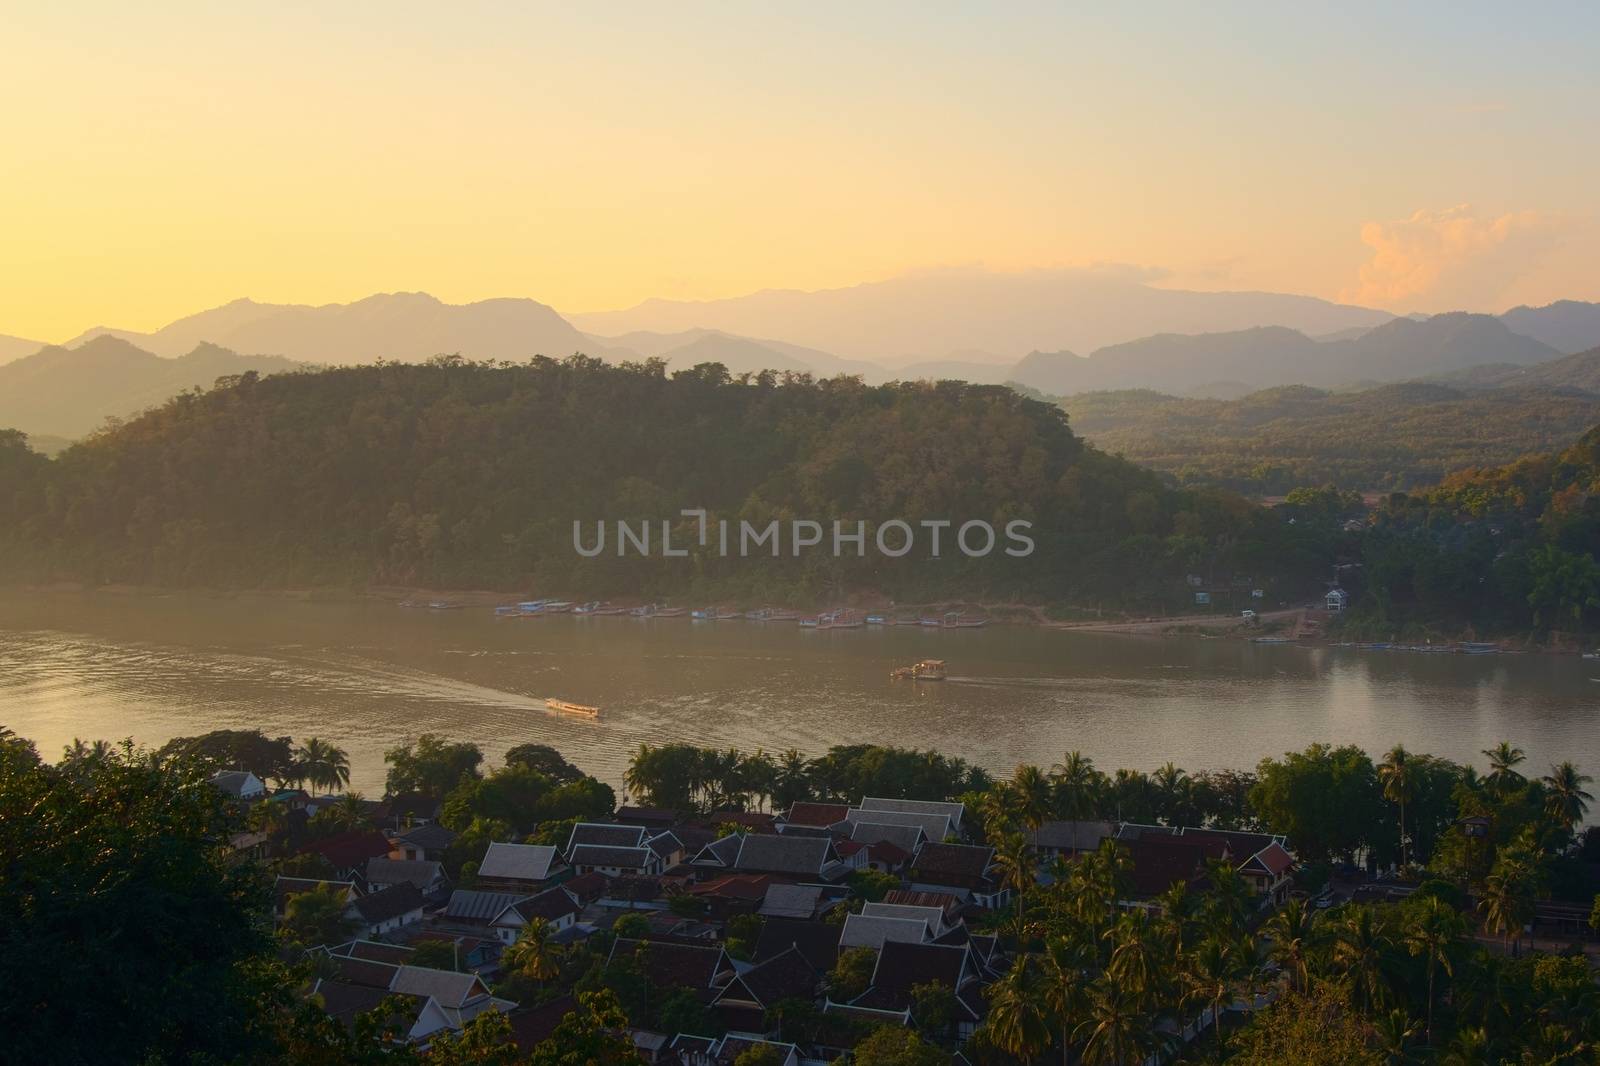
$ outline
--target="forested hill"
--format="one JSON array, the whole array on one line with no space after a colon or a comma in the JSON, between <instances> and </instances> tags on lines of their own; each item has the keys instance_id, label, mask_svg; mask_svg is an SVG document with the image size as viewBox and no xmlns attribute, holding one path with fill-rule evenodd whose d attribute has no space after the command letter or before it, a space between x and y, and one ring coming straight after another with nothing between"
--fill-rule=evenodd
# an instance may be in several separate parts
<instances>
[{"instance_id":1,"label":"forested hill","mask_svg":"<svg viewBox=\"0 0 1600 1066\"><path fill-rule=\"evenodd\" d=\"M614 366L576 356L517 365L438 360L425 365L377 365L231 381L203 394L187 394L45 461L12 433L0 450L0 577L232 586L398 583L604 597L697 596L822 602L857 591L929 598L959 595L1174 607L1186 597L1185 574L1204 573L1217 581L1302 588L1324 572L1328 551L1310 533L1233 496L1166 489L1156 475L1082 444L1059 409L999 387L951 383L866 386L855 380L762 375L733 380L716 364L670 374L657 362ZM719 558L711 546L679 559L577 555L572 522L676 519L681 509L704 506L733 521L858 520L1033 522L1034 555L968 558L952 550L948 530L941 558L929 559L926 535L904 558L889 560L868 545L865 558L833 559L825 547L782 558ZM680 520L675 545L692 542L692 520Z\"/></svg>"}]
</instances>

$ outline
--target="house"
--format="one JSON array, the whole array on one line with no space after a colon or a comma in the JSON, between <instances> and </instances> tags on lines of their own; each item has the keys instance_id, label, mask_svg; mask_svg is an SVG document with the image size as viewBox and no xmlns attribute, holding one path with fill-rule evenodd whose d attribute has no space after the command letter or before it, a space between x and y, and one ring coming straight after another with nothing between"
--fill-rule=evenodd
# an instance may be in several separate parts
<instances>
[{"instance_id":1,"label":"house","mask_svg":"<svg viewBox=\"0 0 1600 1066\"><path fill-rule=\"evenodd\" d=\"M330 864L338 877L345 878L364 876L368 860L375 858L387 858L390 850L390 843L383 834L373 830L353 830L320 840L309 842L301 851L320 855Z\"/></svg>"},{"instance_id":2,"label":"house","mask_svg":"<svg viewBox=\"0 0 1600 1066\"><path fill-rule=\"evenodd\" d=\"M1117 827L1112 822L1093 820L1053 820L1042 823L1038 828L1027 835L1042 865L1058 857L1072 859L1079 855L1097 850L1102 841L1116 837Z\"/></svg>"},{"instance_id":3,"label":"house","mask_svg":"<svg viewBox=\"0 0 1600 1066\"><path fill-rule=\"evenodd\" d=\"M513 891L531 894L541 891L567 872L554 846L491 842L479 865L476 879L485 890Z\"/></svg>"},{"instance_id":4,"label":"house","mask_svg":"<svg viewBox=\"0 0 1600 1066\"><path fill-rule=\"evenodd\" d=\"M389 990L393 993L426 996L438 1003L450 1028L458 1031L480 1014L491 1009L505 1013L518 1005L514 1002L494 997L478 975L401 964L397 969Z\"/></svg>"},{"instance_id":5,"label":"house","mask_svg":"<svg viewBox=\"0 0 1600 1066\"><path fill-rule=\"evenodd\" d=\"M387 1001L402 1005L402 1013L393 1020L402 1039L413 1044L425 1042L431 1035L449 1029L449 1019L437 1003L428 997L417 995L398 995L383 987L352 984L331 978L321 978L316 981L311 992L321 1003L326 1012L345 1027L354 1030L358 1016L371 1013Z\"/></svg>"},{"instance_id":6,"label":"house","mask_svg":"<svg viewBox=\"0 0 1600 1066\"><path fill-rule=\"evenodd\" d=\"M647 846L628 847L591 844L578 844L568 854L568 860L573 870L581 874L598 873L610 878L639 877L658 877L664 870L660 856Z\"/></svg>"},{"instance_id":7,"label":"house","mask_svg":"<svg viewBox=\"0 0 1600 1066\"><path fill-rule=\"evenodd\" d=\"M796 834L750 834L727 836L704 848L693 860L694 865L721 867L744 873L764 873L794 880L839 880L851 869L839 856L831 838Z\"/></svg>"},{"instance_id":8,"label":"house","mask_svg":"<svg viewBox=\"0 0 1600 1066\"><path fill-rule=\"evenodd\" d=\"M931 842L941 842L955 835L956 828L948 813L939 811L915 811L871 810L852 808L847 812L847 820L851 826L861 823L884 825L914 826L920 828L925 839Z\"/></svg>"},{"instance_id":9,"label":"house","mask_svg":"<svg viewBox=\"0 0 1600 1066\"><path fill-rule=\"evenodd\" d=\"M447 885L447 879L442 864L437 861L394 859L386 856L371 858L366 862L365 879L370 892L403 883L411 883L425 896L432 896L441 892Z\"/></svg>"},{"instance_id":10,"label":"house","mask_svg":"<svg viewBox=\"0 0 1600 1066\"><path fill-rule=\"evenodd\" d=\"M372 1010L387 997L399 996L411 1012L404 1018L406 1040L419 1043L443 1029L459 1030L479 1014L490 1009L508 1011L517 1004L493 997L478 975L402 964L398 965L347 956L330 955L329 960L335 975L317 980L312 993L322 999L328 1012L348 1024L358 1015Z\"/></svg>"},{"instance_id":11,"label":"house","mask_svg":"<svg viewBox=\"0 0 1600 1066\"><path fill-rule=\"evenodd\" d=\"M233 799L247 803L263 798L266 794L266 788L263 782L251 772L243 770L221 770L210 776L210 782L226 795Z\"/></svg>"},{"instance_id":12,"label":"house","mask_svg":"<svg viewBox=\"0 0 1600 1066\"><path fill-rule=\"evenodd\" d=\"M853 1006L888 1012L909 1011L914 1005L915 986L931 983L942 984L955 994L957 1037L964 1042L983 1019L986 1008L981 992L980 974L967 947L909 943L891 940L883 944L867 991L852 1002Z\"/></svg>"},{"instance_id":13,"label":"house","mask_svg":"<svg viewBox=\"0 0 1600 1066\"><path fill-rule=\"evenodd\" d=\"M755 912L767 895L772 882L768 875L741 875L735 874L688 886L687 892L693 897L706 905L710 917L723 921L736 914L747 914Z\"/></svg>"},{"instance_id":14,"label":"house","mask_svg":"<svg viewBox=\"0 0 1600 1066\"><path fill-rule=\"evenodd\" d=\"M1331 612L1341 613L1347 609L1349 599L1348 594L1341 588L1336 587L1328 591L1325 597L1325 609Z\"/></svg>"},{"instance_id":15,"label":"house","mask_svg":"<svg viewBox=\"0 0 1600 1066\"><path fill-rule=\"evenodd\" d=\"M935 843L927 843L917 852L909 878L913 889L923 891L948 892L987 909L997 909L1006 905L1010 898L1010 891L1001 887L992 873L993 849L981 846Z\"/></svg>"},{"instance_id":16,"label":"house","mask_svg":"<svg viewBox=\"0 0 1600 1066\"><path fill-rule=\"evenodd\" d=\"M611 847L643 848L650 834L648 830L639 826L610 823L580 822L573 826L566 845L562 850L569 858L576 847L585 845Z\"/></svg>"},{"instance_id":17,"label":"house","mask_svg":"<svg viewBox=\"0 0 1600 1066\"><path fill-rule=\"evenodd\" d=\"M720 945L700 945L619 938L614 942L607 960L608 966L630 958L638 962L653 985L665 988L687 988L708 1005L734 972L734 966Z\"/></svg>"},{"instance_id":18,"label":"house","mask_svg":"<svg viewBox=\"0 0 1600 1066\"><path fill-rule=\"evenodd\" d=\"M900 918L926 922L930 939L942 936L947 930L945 911L941 907L889 903L885 902L866 902L859 913L865 917Z\"/></svg>"},{"instance_id":19,"label":"house","mask_svg":"<svg viewBox=\"0 0 1600 1066\"><path fill-rule=\"evenodd\" d=\"M934 817L942 815L948 818L952 833L960 833L965 812L963 803L951 801L932 801L875 797L864 797L858 806L860 811L918 815Z\"/></svg>"},{"instance_id":20,"label":"house","mask_svg":"<svg viewBox=\"0 0 1600 1066\"><path fill-rule=\"evenodd\" d=\"M1127 848L1135 866L1133 872L1135 899L1148 900L1179 880L1196 887L1204 883L1206 861L1227 861L1257 896L1275 905L1286 901L1293 886L1294 856L1287 849L1285 837L1270 834L1205 828L1156 826L1127 823L1119 828L1117 839Z\"/></svg>"},{"instance_id":21,"label":"house","mask_svg":"<svg viewBox=\"0 0 1600 1066\"><path fill-rule=\"evenodd\" d=\"M350 909L362 923L366 937L377 936L422 920L424 905L423 894L413 882L401 881L355 900L351 904Z\"/></svg>"},{"instance_id":22,"label":"house","mask_svg":"<svg viewBox=\"0 0 1600 1066\"><path fill-rule=\"evenodd\" d=\"M928 840L924 828L917 825L896 824L862 821L851 822L850 841L864 844L891 843L908 855L914 855L920 846Z\"/></svg>"},{"instance_id":23,"label":"house","mask_svg":"<svg viewBox=\"0 0 1600 1066\"><path fill-rule=\"evenodd\" d=\"M407 962L413 951L409 946L362 939L356 939L341 945L324 949L327 954L376 961L396 965Z\"/></svg>"},{"instance_id":24,"label":"house","mask_svg":"<svg viewBox=\"0 0 1600 1066\"><path fill-rule=\"evenodd\" d=\"M782 918L798 920L810 920L816 918L823 907L823 886L773 883L767 887L757 912L764 918Z\"/></svg>"},{"instance_id":25,"label":"house","mask_svg":"<svg viewBox=\"0 0 1600 1066\"><path fill-rule=\"evenodd\" d=\"M852 914L847 916L839 938L840 950L862 947L880 950L885 942L892 940L911 943L926 943L934 937L926 920L912 918L871 916L863 914Z\"/></svg>"},{"instance_id":26,"label":"house","mask_svg":"<svg viewBox=\"0 0 1600 1066\"><path fill-rule=\"evenodd\" d=\"M508 905L489 925L501 942L508 945L515 943L525 928L536 919L543 919L552 934L561 932L576 924L580 910L573 897L559 886Z\"/></svg>"},{"instance_id":27,"label":"house","mask_svg":"<svg viewBox=\"0 0 1600 1066\"><path fill-rule=\"evenodd\" d=\"M499 940L452 932L444 929L426 929L412 937L412 944L419 944L425 941L434 941L449 945L453 950L457 968L466 971L478 971L491 965L498 959L503 945Z\"/></svg>"},{"instance_id":28,"label":"house","mask_svg":"<svg viewBox=\"0 0 1600 1066\"><path fill-rule=\"evenodd\" d=\"M891 889L886 893L883 902L889 904L933 908L940 909L947 925L954 923L963 905L963 901L951 893L943 892L919 891L907 889Z\"/></svg>"},{"instance_id":29,"label":"house","mask_svg":"<svg viewBox=\"0 0 1600 1066\"><path fill-rule=\"evenodd\" d=\"M769 1040L746 1034L731 1033L716 1041L710 1052L710 1062L716 1066L731 1066L744 1053L758 1046L768 1046L776 1052L776 1066L799 1066L800 1060L799 1049L793 1044Z\"/></svg>"},{"instance_id":30,"label":"house","mask_svg":"<svg viewBox=\"0 0 1600 1066\"><path fill-rule=\"evenodd\" d=\"M753 961L760 962L773 957L793 947L801 951L817 971L825 972L832 969L839 959L842 925L821 921L795 921L769 918L763 925L752 953Z\"/></svg>"},{"instance_id":31,"label":"house","mask_svg":"<svg viewBox=\"0 0 1600 1066\"><path fill-rule=\"evenodd\" d=\"M820 832L841 831L848 827L847 814L850 809L848 805L797 801L783 815L778 825L779 831L808 830Z\"/></svg>"},{"instance_id":32,"label":"house","mask_svg":"<svg viewBox=\"0 0 1600 1066\"><path fill-rule=\"evenodd\" d=\"M485 930L513 904L527 897L523 894L477 890L454 889L440 916L443 920L460 926Z\"/></svg>"},{"instance_id":33,"label":"house","mask_svg":"<svg viewBox=\"0 0 1600 1066\"><path fill-rule=\"evenodd\" d=\"M766 1020L767 1011L786 1000L802 999L808 1001L815 999L822 975L796 946L756 964L732 977L715 996L712 1005L719 1019L729 1030L765 1034L772 1031Z\"/></svg>"},{"instance_id":34,"label":"house","mask_svg":"<svg viewBox=\"0 0 1600 1066\"><path fill-rule=\"evenodd\" d=\"M457 837L456 833L440 825L429 823L390 833L391 849L389 857L396 859L417 860L442 860L445 853Z\"/></svg>"}]
</instances>

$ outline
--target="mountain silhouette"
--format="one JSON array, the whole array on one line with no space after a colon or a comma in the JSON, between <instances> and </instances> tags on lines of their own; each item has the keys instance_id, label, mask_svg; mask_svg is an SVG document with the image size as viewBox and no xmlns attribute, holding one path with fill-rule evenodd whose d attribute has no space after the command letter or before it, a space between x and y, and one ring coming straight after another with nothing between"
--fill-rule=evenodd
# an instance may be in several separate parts
<instances>
[{"instance_id":1,"label":"mountain silhouette","mask_svg":"<svg viewBox=\"0 0 1600 1066\"><path fill-rule=\"evenodd\" d=\"M1562 300L1542 307L1518 306L1498 317L1513 331L1538 340L1564 353L1585 352L1600 345L1600 303Z\"/></svg>"}]
</instances>

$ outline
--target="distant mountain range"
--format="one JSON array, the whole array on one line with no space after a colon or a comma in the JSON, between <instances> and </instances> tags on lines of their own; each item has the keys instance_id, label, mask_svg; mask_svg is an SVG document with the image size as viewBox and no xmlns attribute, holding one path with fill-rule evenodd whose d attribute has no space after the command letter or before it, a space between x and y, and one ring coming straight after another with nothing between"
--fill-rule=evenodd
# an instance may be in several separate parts
<instances>
[{"instance_id":1,"label":"distant mountain range","mask_svg":"<svg viewBox=\"0 0 1600 1066\"><path fill-rule=\"evenodd\" d=\"M125 417L164 402L184 390L198 386L210 387L220 377L254 371L263 375L295 369L303 365L275 356L245 356L205 343L180 358L162 358L117 337L102 335L71 349L54 345L0 367L0 427L20 429L31 436L80 438L102 425L107 417Z\"/></svg>"},{"instance_id":2,"label":"distant mountain range","mask_svg":"<svg viewBox=\"0 0 1600 1066\"><path fill-rule=\"evenodd\" d=\"M1297 295L1245 292L1197 292L1159 288L1107 271L1060 270L1007 273L954 270L918 274L821 292L767 291L731 299L697 302L650 300L628 310L568 315L579 328L594 335L614 336L640 330L672 332L701 327L744 336L779 337L810 348L887 364L948 358L947 353L962 349L999 353L996 362L1011 362L1032 350L1090 350L1158 332L1193 333L1235 330L1262 325L1281 325L1316 335L1389 321L1389 313Z\"/></svg>"},{"instance_id":3,"label":"distant mountain range","mask_svg":"<svg viewBox=\"0 0 1600 1066\"><path fill-rule=\"evenodd\" d=\"M1340 388L1414 379L1438 379L1460 388L1494 388L1518 379L1538 388L1591 388L1593 368L1560 358L1563 351L1600 346L1600 305L1569 301L1492 316L1467 314L1406 317L1280 294L1179 292L1091 272L1056 271L1017 275L946 272L815 293L777 292L699 304L651 301L629 311L572 316L587 333L544 304L529 299L498 299L454 306L422 293L379 294L347 305L277 305L240 300L183 318L149 334L98 326L63 346L44 349L20 338L0 337L0 422L43 435L79 437L109 416L126 416L186 388L249 369L270 373L299 365L421 360L440 354L521 361L538 354L559 358L580 351L611 361L662 358L674 370L717 361L736 374L764 370L857 375L874 384L893 379L951 378L986 384L1015 383L1052 396L1140 387L1183 396L1235 399L1265 387L1293 384ZM1057 340L1016 361L999 354L1039 336ZM1059 340L1113 336L1113 343L1062 350ZM684 328L620 329L646 320ZM1164 325L1168 332L1131 336Z\"/></svg>"},{"instance_id":4,"label":"distant mountain range","mask_svg":"<svg viewBox=\"0 0 1600 1066\"><path fill-rule=\"evenodd\" d=\"M349 304L310 305L273 305L242 299L177 320L151 334L97 327L66 343L68 348L103 335L111 335L160 356L175 357L207 342L238 352L280 355L291 359L333 365L371 362L377 360L420 361L439 354L457 353L477 359L525 360L538 353L559 358L584 350L605 355L550 307L529 299L491 299L463 305L449 305L426 293L377 294Z\"/></svg>"},{"instance_id":5,"label":"distant mountain range","mask_svg":"<svg viewBox=\"0 0 1600 1066\"><path fill-rule=\"evenodd\" d=\"M1170 393L1213 387L1219 382L1240 382L1257 388L1293 384L1330 386L1431 377L1489 364L1527 365L1559 357L1558 349L1513 332L1493 316L1455 313L1434 316L1425 320L1395 319L1348 339L1315 340L1298 331L1274 326L1232 332L1191 335L1163 334L1101 349L1084 359L1070 352L1032 353L1013 369L1011 379L1046 393L1057 395L1120 389L1151 388Z\"/></svg>"}]
</instances>

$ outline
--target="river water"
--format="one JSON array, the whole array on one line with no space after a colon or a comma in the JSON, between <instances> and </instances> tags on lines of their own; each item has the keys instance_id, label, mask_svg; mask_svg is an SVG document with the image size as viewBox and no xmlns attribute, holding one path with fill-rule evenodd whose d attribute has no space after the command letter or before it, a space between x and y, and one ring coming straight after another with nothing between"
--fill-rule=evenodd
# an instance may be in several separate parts
<instances>
[{"instance_id":1,"label":"river water","mask_svg":"<svg viewBox=\"0 0 1600 1066\"><path fill-rule=\"evenodd\" d=\"M817 753L834 744L866 742L937 748L1001 773L1026 760L1048 766L1069 749L1083 750L1102 768L1153 768L1170 759L1188 769L1253 767L1260 758L1319 741L1357 744L1376 754L1394 744L1483 765L1479 752L1505 738L1527 750L1532 773L1565 758L1600 778L1599 661L1536 655L1467 656L1254 645L1235 639L1163 639L1011 627L942 631L906 627L821 632L775 623L572 617L500 620L488 610L413 611L378 601L321 603L278 598L0 592L0 721L53 758L75 737L158 743L222 726L332 740L351 756L353 787L373 796L382 792L385 750L424 731L479 743L494 761L512 744L551 743L582 768L616 785L634 747L667 741ZM891 668L926 657L947 659L951 678L943 684L890 682ZM543 706L546 696L601 706L599 722L555 716Z\"/></svg>"}]
</instances>

